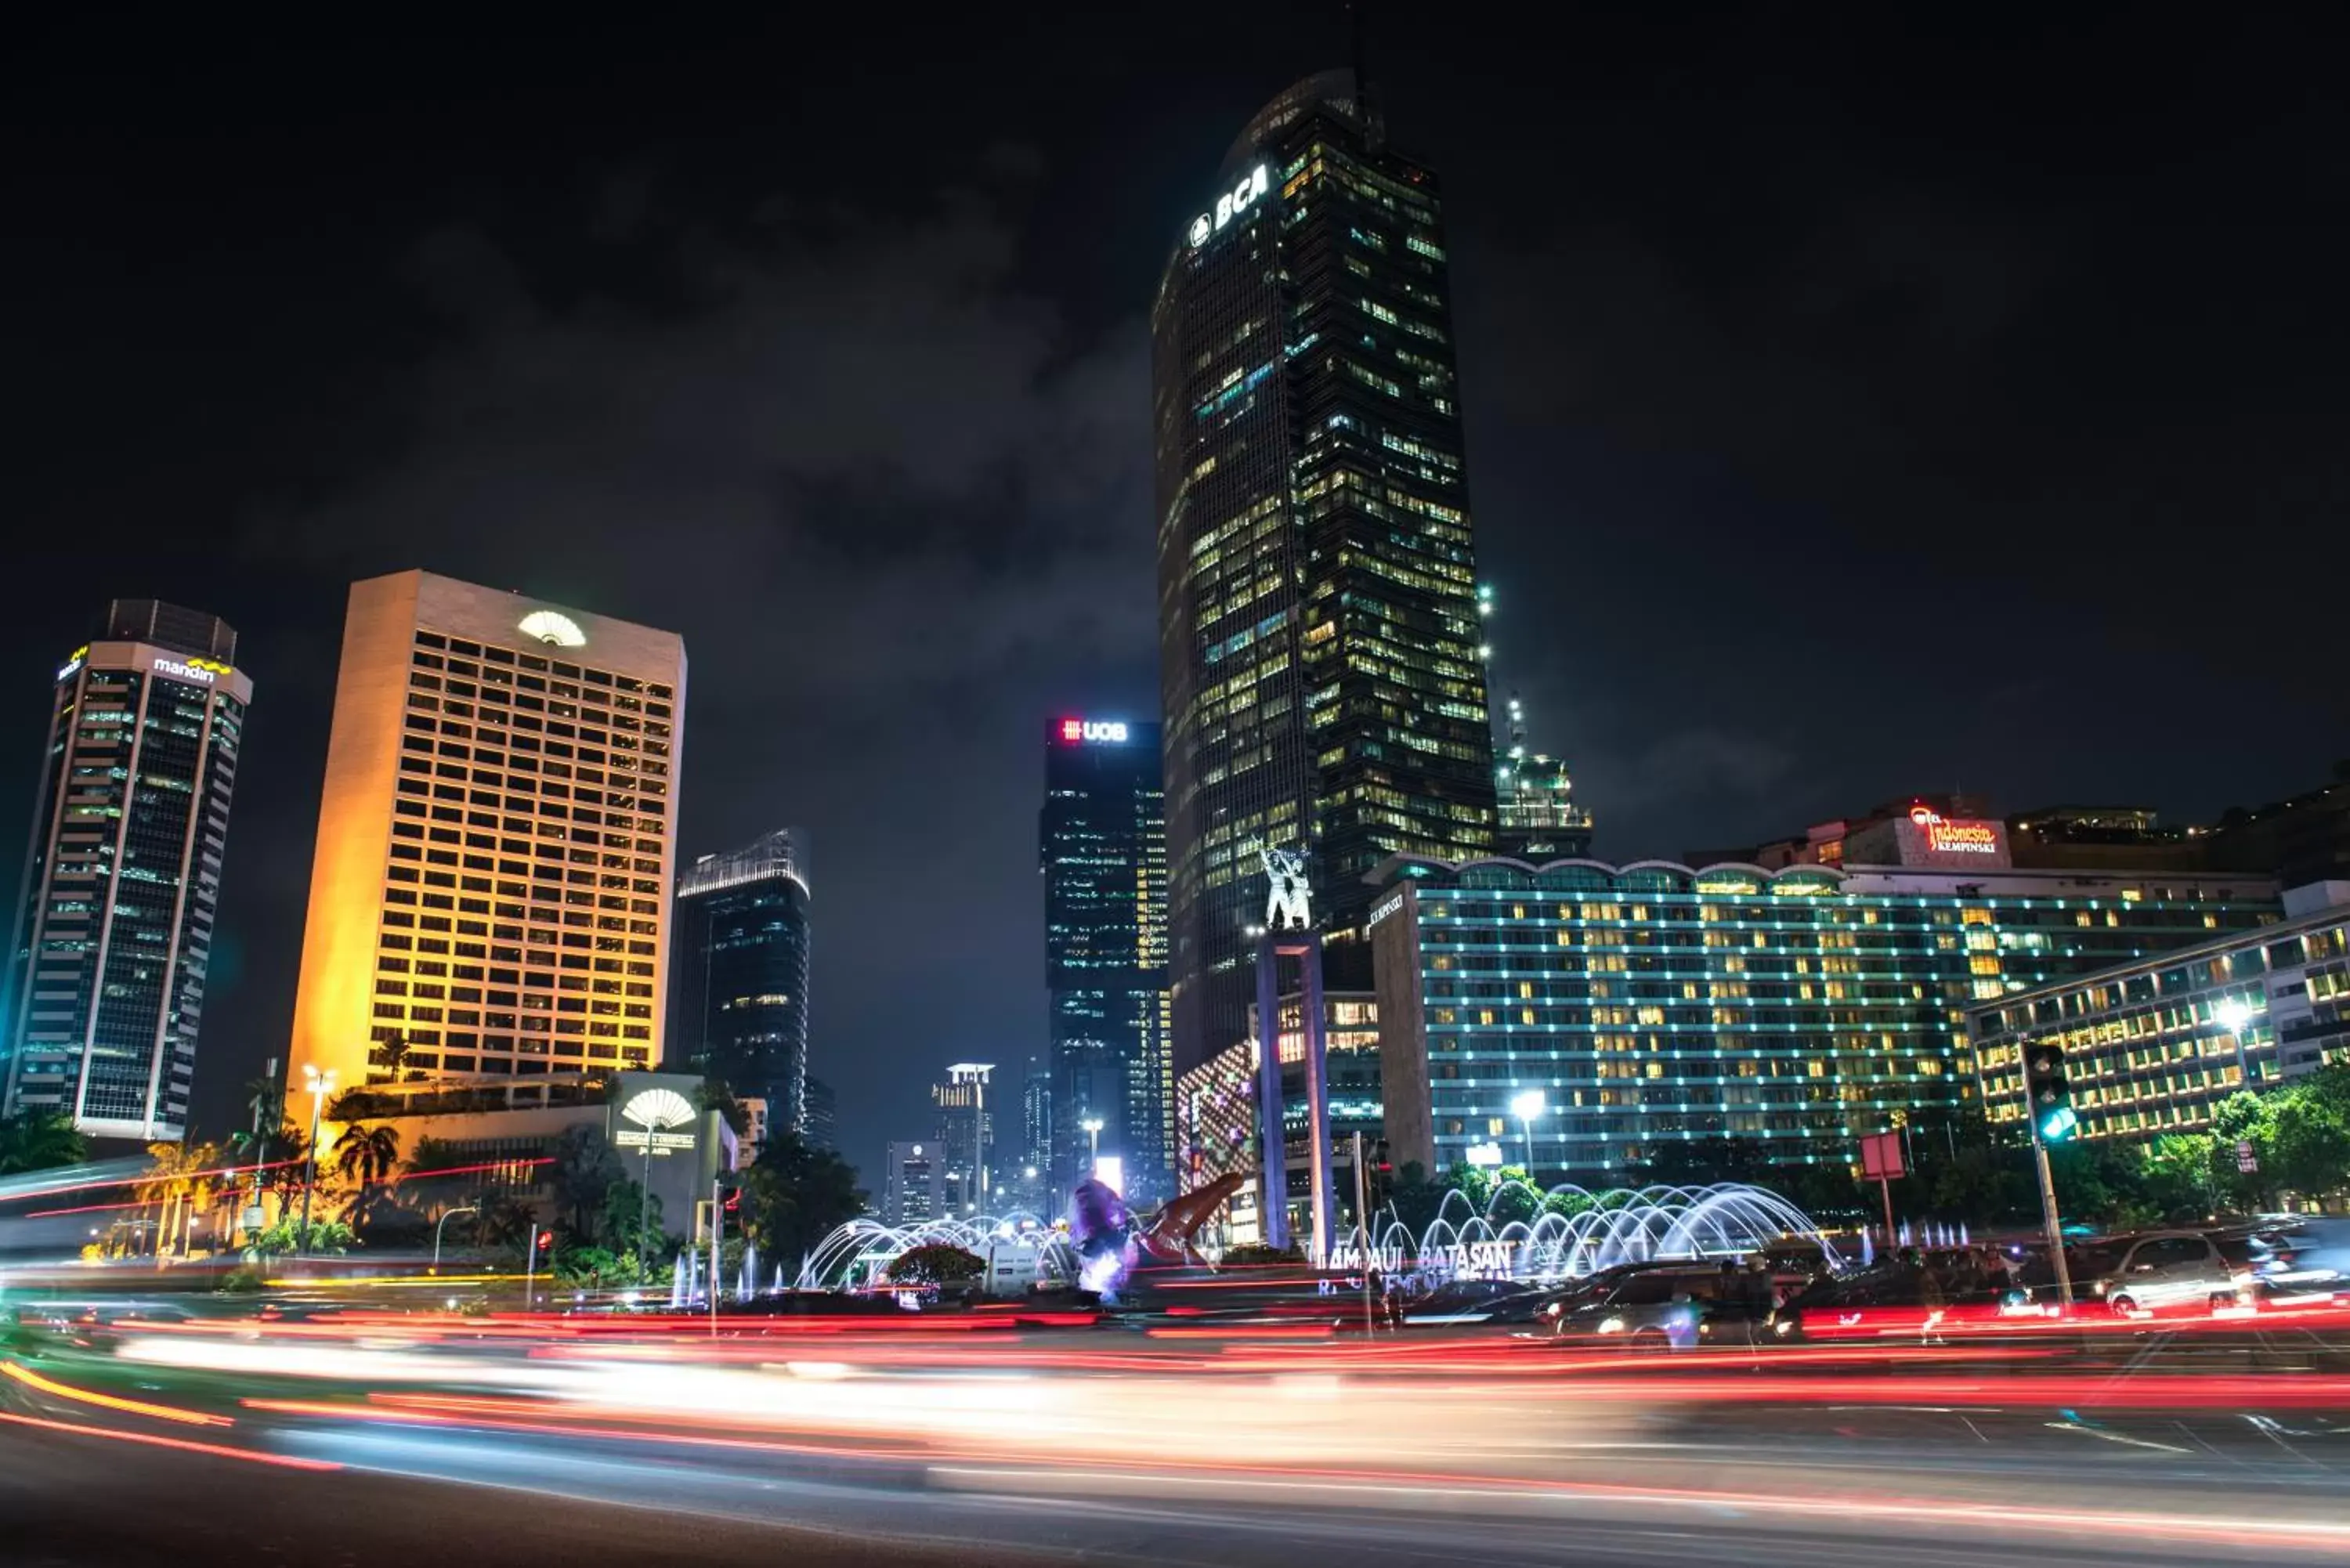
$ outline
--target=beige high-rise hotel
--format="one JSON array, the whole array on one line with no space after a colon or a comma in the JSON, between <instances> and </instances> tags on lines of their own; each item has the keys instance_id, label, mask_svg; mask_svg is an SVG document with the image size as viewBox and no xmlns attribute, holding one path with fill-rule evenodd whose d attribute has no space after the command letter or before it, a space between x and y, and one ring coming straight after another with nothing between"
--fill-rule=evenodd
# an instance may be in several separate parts
<instances>
[{"instance_id":1,"label":"beige high-rise hotel","mask_svg":"<svg viewBox=\"0 0 2350 1568\"><path fill-rule=\"evenodd\" d=\"M288 1082L298 1093L306 1065L333 1071L341 1088L390 1078L386 1047L401 1044L400 1075L532 1076L659 1065L686 661L678 635L413 570L357 583L350 590L307 920Z\"/></svg>"}]
</instances>

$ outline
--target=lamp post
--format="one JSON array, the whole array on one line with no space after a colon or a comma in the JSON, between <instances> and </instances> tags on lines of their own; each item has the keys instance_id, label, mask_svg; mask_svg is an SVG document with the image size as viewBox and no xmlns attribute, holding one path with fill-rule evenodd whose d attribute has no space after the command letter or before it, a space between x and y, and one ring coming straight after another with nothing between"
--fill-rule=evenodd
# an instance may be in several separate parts
<instances>
[{"instance_id":1,"label":"lamp post","mask_svg":"<svg viewBox=\"0 0 2350 1568\"><path fill-rule=\"evenodd\" d=\"M317 1172L318 1138L324 1099L332 1090L336 1077L332 1068L323 1072L314 1064L306 1064L304 1069L307 1089L313 1099L313 1114L310 1124L306 1181L301 1228L296 1239L296 1256L303 1256L307 1251Z\"/></svg>"},{"instance_id":2,"label":"lamp post","mask_svg":"<svg viewBox=\"0 0 2350 1568\"><path fill-rule=\"evenodd\" d=\"M473 1207L460 1207L444 1210L435 1223L432 1263L430 1272L436 1275L441 1259L442 1231L447 1220L456 1214L467 1214L478 1216L479 1209Z\"/></svg>"},{"instance_id":3,"label":"lamp post","mask_svg":"<svg viewBox=\"0 0 2350 1568\"><path fill-rule=\"evenodd\" d=\"M1511 1111L1521 1122L1523 1134L1529 1182L1533 1183L1534 1173L1534 1148L1532 1132L1532 1122L1544 1114L1546 1108L1544 1095L1538 1089L1525 1089L1515 1094L1511 1100Z\"/></svg>"}]
</instances>

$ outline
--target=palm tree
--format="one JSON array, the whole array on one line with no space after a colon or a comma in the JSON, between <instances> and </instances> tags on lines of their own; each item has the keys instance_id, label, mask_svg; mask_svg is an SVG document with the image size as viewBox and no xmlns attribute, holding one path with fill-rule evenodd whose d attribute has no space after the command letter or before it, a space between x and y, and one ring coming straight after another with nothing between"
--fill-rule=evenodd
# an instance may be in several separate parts
<instances>
[{"instance_id":1,"label":"palm tree","mask_svg":"<svg viewBox=\"0 0 2350 1568\"><path fill-rule=\"evenodd\" d=\"M565 1216L573 1241L583 1244L595 1241L608 1191L625 1174L619 1158L598 1127L577 1125L566 1131L554 1146L550 1176L558 1210Z\"/></svg>"},{"instance_id":2,"label":"palm tree","mask_svg":"<svg viewBox=\"0 0 2350 1568\"><path fill-rule=\"evenodd\" d=\"M398 1130L387 1124L348 1127L338 1141L335 1168L343 1179L357 1181L363 1191L385 1180L399 1165L400 1138Z\"/></svg>"},{"instance_id":3,"label":"palm tree","mask_svg":"<svg viewBox=\"0 0 2350 1568\"><path fill-rule=\"evenodd\" d=\"M26 1111L0 1120L0 1175L16 1174L81 1163L88 1153L83 1138L67 1116L56 1112Z\"/></svg>"},{"instance_id":4,"label":"palm tree","mask_svg":"<svg viewBox=\"0 0 2350 1568\"><path fill-rule=\"evenodd\" d=\"M484 1191L478 1199L474 1228L476 1245L483 1249L523 1244L536 1218L533 1207L508 1190Z\"/></svg>"}]
</instances>

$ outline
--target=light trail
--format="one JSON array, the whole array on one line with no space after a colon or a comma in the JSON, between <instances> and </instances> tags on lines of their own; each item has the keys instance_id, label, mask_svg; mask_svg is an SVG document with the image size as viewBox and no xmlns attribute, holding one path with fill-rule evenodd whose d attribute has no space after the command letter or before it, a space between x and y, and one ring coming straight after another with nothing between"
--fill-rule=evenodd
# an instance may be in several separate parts
<instances>
[{"instance_id":1,"label":"light trail","mask_svg":"<svg viewBox=\"0 0 2350 1568\"><path fill-rule=\"evenodd\" d=\"M192 1410L119 1397L57 1383L11 1361L0 1361L0 1373L21 1384L58 1398L187 1425L227 1427L234 1424L232 1418Z\"/></svg>"},{"instance_id":2,"label":"light trail","mask_svg":"<svg viewBox=\"0 0 2350 1568\"><path fill-rule=\"evenodd\" d=\"M932 1475L996 1482L1012 1490L1039 1490L1073 1482L1124 1483L1147 1480L1153 1486L1327 1494L1388 1502L1417 1497L1434 1501L1523 1500L1586 1501L1718 1512L1727 1510L1849 1523L1856 1517L1910 1525L2013 1529L2062 1533L2116 1533L2176 1541L2240 1543L2249 1537L2264 1544L2336 1552L2350 1550L2350 1526L2243 1516L2180 1517L2153 1513L1956 1502L1846 1493L1823 1498L1595 1482L1488 1482L1447 1476L1366 1478L1355 1472L1263 1468L1259 1475L1203 1477L1112 1469L1043 1471L933 1466Z\"/></svg>"},{"instance_id":3,"label":"light trail","mask_svg":"<svg viewBox=\"0 0 2350 1568\"><path fill-rule=\"evenodd\" d=\"M275 1455L231 1446L57 1421L0 1411L0 1422L75 1435L187 1451L307 1471L335 1471L346 1468L338 1462Z\"/></svg>"}]
</instances>

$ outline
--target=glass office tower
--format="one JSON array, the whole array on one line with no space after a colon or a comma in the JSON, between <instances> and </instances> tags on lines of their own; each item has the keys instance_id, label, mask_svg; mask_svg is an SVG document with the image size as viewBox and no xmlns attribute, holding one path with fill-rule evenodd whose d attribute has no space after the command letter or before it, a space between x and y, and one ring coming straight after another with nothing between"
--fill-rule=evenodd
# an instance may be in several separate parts
<instances>
[{"instance_id":1,"label":"glass office tower","mask_svg":"<svg viewBox=\"0 0 2350 1568\"><path fill-rule=\"evenodd\" d=\"M809 889L806 836L789 827L770 833L733 853L702 857L680 877L675 907L667 1060L672 1070L689 1070L721 1078L739 1096L766 1099L772 1130L809 1133L808 1079Z\"/></svg>"},{"instance_id":2,"label":"glass office tower","mask_svg":"<svg viewBox=\"0 0 2350 1568\"><path fill-rule=\"evenodd\" d=\"M0 1059L0 1113L62 1112L85 1134L100 1138L175 1141L183 1135L231 802L251 680L234 666L236 633L218 618L151 600L115 600L98 640L71 653L56 673L52 716L15 925Z\"/></svg>"},{"instance_id":3,"label":"glass office tower","mask_svg":"<svg viewBox=\"0 0 2350 1568\"><path fill-rule=\"evenodd\" d=\"M1050 1181L1057 1197L1084 1177L1092 1154L1118 1158L1128 1200L1147 1203L1172 1195L1170 1023L1167 977L1167 877L1159 729L1151 725L1067 719L1051 727L1046 753L1046 801L1040 818L1040 860L1045 880L1052 1101L1046 1120L1052 1143Z\"/></svg>"},{"instance_id":4,"label":"glass office tower","mask_svg":"<svg viewBox=\"0 0 2350 1568\"><path fill-rule=\"evenodd\" d=\"M1245 130L1181 230L1152 308L1161 680L1166 735L1172 983L1178 1064L1187 1069L1246 1035L1253 989L1249 928L1264 915L1255 844L1307 846L1332 987L1367 989L1366 875L1393 852L1473 858L1493 844L1494 784L1439 185L1428 168L1390 150L1347 71L1313 77L1275 99Z\"/></svg>"}]
</instances>

